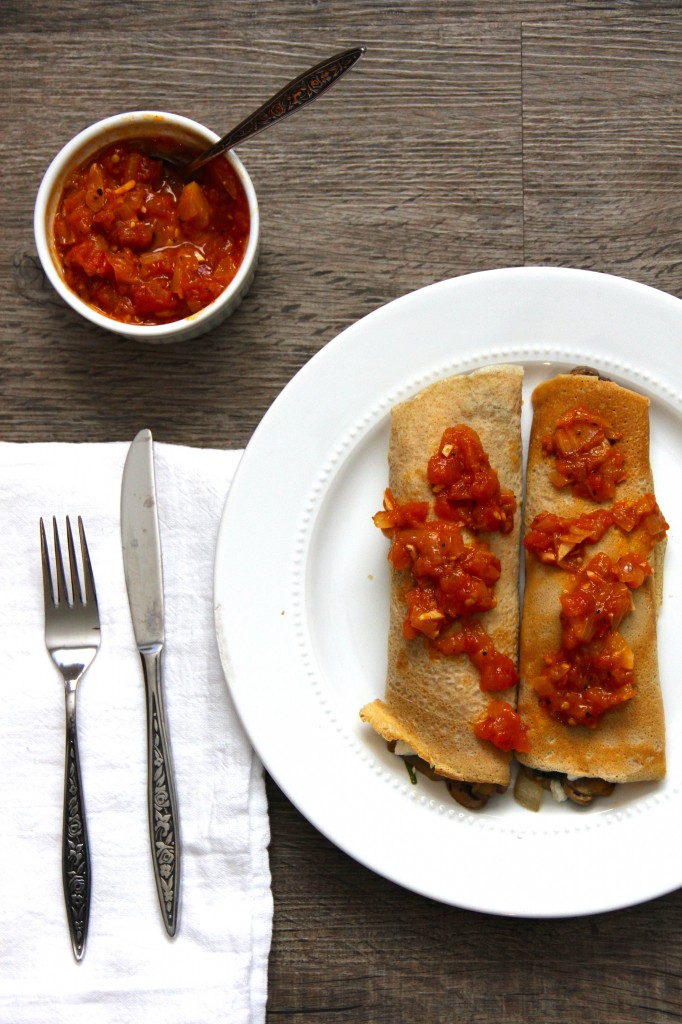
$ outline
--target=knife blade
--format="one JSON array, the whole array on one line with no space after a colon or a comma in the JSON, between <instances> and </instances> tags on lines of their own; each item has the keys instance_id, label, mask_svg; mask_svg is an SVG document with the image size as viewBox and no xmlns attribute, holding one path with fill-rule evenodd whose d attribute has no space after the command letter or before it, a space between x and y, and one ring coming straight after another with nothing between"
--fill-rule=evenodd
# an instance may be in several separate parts
<instances>
[{"instance_id":1,"label":"knife blade","mask_svg":"<svg viewBox=\"0 0 682 1024\"><path fill-rule=\"evenodd\" d=\"M121 530L124 571L134 633L142 664L147 707L148 811L151 849L157 891L164 924L169 935L174 936L177 928L180 873L179 821L174 773L163 695L162 656L164 645L164 603L162 558L155 483L153 439L150 430L144 428L133 440L124 465L121 494Z\"/></svg>"}]
</instances>

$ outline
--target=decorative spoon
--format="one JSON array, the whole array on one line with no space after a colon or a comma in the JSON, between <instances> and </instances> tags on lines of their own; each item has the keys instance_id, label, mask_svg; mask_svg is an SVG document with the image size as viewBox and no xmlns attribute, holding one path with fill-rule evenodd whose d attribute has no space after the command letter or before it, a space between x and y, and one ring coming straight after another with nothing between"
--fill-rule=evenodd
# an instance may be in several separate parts
<instances>
[{"instance_id":1,"label":"decorative spoon","mask_svg":"<svg viewBox=\"0 0 682 1024\"><path fill-rule=\"evenodd\" d=\"M165 152L161 156L163 160L179 168L185 177L190 176L205 164L219 155L270 127L318 97L355 65L366 50L363 45L339 53L317 64L295 78L212 146L189 161Z\"/></svg>"}]
</instances>

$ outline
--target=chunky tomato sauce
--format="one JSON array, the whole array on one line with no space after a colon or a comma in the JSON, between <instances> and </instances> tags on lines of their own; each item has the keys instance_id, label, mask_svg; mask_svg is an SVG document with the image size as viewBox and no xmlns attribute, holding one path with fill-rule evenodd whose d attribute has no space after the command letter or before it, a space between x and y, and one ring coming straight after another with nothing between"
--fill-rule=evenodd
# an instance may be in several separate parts
<instances>
[{"instance_id":1,"label":"chunky tomato sauce","mask_svg":"<svg viewBox=\"0 0 682 1024\"><path fill-rule=\"evenodd\" d=\"M538 694L542 705L555 717L569 725L582 725L595 728L606 711L634 697L633 675L634 657L628 644L617 631L623 619L633 608L631 591L641 586L652 571L650 563L641 555L630 552L613 561L605 552L599 552L573 577L572 586L562 593L560 618L562 629L561 649L546 656L544 669L531 683Z\"/></svg>"},{"instance_id":2,"label":"chunky tomato sauce","mask_svg":"<svg viewBox=\"0 0 682 1024\"><path fill-rule=\"evenodd\" d=\"M201 169L194 180L187 183L167 164L146 154L143 141L113 143L83 163L68 178L59 201L54 224L54 244L68 285L80 298L107 316L128 323L149 325L173 322L197 312L215 300L236 275L248 243L250 221L247 197L235 171L224 158L218 158ZM163 147L164 140L149 140L156 150Z\"/></svg>"},{"instance_id":3,"label":"chunky tomato sauce","mask_svg":"<svg viewBox=\"0 0 682 1024\"><path fill-rule=\"evenodd\" d=\"M646 559L632 553L622 556L615 562L605 552L599 552L573 577L573 586L562 594L560 600L561 608L560 619L562 626L562 647L566 652L600 638L619 627L622 619L634 608L631 591L639 587L652 572L651 567Z\"/></svg>"},{"instance_id":4,"label":"chunky tomato sauce","mask_svg":"<svg viewBox=\"0 0 682 1024\"><path fill-rule=\"evenodd\" d=\"M517 504L513 492L501 488L496 471L491 468L488 457L476 432L465 424L444 430L438 452L428 461L427 476L435 495L435 514L440 518L460 523L475 532L479 531L508 533L512 530Z\"/></svg>"},{"instance_id":5,"label":"chunky tomato sauce","mask_svg":"<svg viewBox=\"0 0 682 1024\"><path fill-rule=\"evenodd\" d=\"M530 746L526 729L519 715L508 702L496 699L490 702L486 711L474 724L474 733L478 738L492 743L501 750L508 752L514 750L521 752L530 752Z\"/></svg>"},{"instance_id":6,"label":"chunky tomato sauce","mask_svg":"<svg viewBox=\"0 0 682 1024\"><path fill-rule=\"evenodd\" d=\"M554 717L570 726L582 725L594 729L607 711L629 700L635 695L633 670L634 656L628 644L618 632L609 632L603 641L577 647L568 652L564 650L553 652L545 657L546 664L541 674L531 681L542 706Z\"/></svg>"},{"instance_id":7,"label":"chunky tomato sauce","mask_svg":"<svg viewBox=\"0 0 682 1024\"><path fill-rule=\"evenodd\" d=\"M444 655L466 653L472 663L480 672L480 688L484 691L495 691L507 689L517 684L517 675L515 667L511 659L497 651L492 640L486 633L479 620L463 621L460 628L447 634L434 642L434 648Z\"/></svg>"},{"instance_id":8,"label":"chunky tomato sauce","mask_svg":"<svg viewBox=\"0 0 682 1024\"><path fill-rule=\"evenodd\" d=\"M547 455L555 455L555 469L551 476L553 484L559 489L569 485L574 495L602 502L615 496L616 485L626 479L625 462L624 456L617 443L622 438L601 415L583 406L575 406L560 417L552 434L543 438L542 446Z\"/></svg>"},{"instance_id":9,"label":"chunky tomato sauce","mask_svg":"<svg viewBox=\"0 0 682 1024\"><path fill-rule=\"evenodd\" d=\"M584 559L586 546L599 542L611 526L629 534L637 532L638 547L645 553L649 552L657 542L663 539L668 526L652 493L648 493L632 501L624 500L616 503L609 509L599 509L573 517L564 517L544 511L535 517L524 539L524 545L527 551L546 564L554 564L567 569L579 568Z\"/></svg>"},{"instance_id":10,"label":"chunky tomato sauce","mask_svg":"<svg viewBox=\"0 0 682 1024\"><path fill-rule=\"evenodd\" d=\"M501 573L500 561L482 540L466 540L461 531L465 527L473 533L498 531L506 533L512 530L516 501L512 493L503 491L475 432L462 425L445 431L438 451L428 463L428 478L434 491L434 518L430 518L430 501L398 503L389 488L384 494L384 508L374 516L374 523L392 540L388 559L395 570L410 573L404 595L406 610L402 633L408 640L422 636L434 657L466 655L478 671L480 688L485 691L503 691L516 685L518 676L513 660L497 650L491 637L486 633L481 616L497 605L494 590ZM505 705L516 719L513 726L505 710L487 725L485 738L504 750L527 749L525 728L511 706Z\"/></svg>"},{"instance_id":11,"label":"chunky tomato sauce","mask_svg":"<svg viewBox=\"0 0 682 1024\"><path fill-rule=\"evenodd\" d=\"M632 591L643 585L653 571L646 557L669 529L652 493L648 493L632 501L623 500L606 509L599 509L570 519L543 512L535 518L524 542L527 551L543 562L565 570L569 581L560 599L561 647L544 656L544 666L538 676L530 680L543 707L555 718L568 725L595 728L606 712L630 700L635 694L633 652L618 630L622 621L634 608ZM630 535L633 548L615 561L601 550L587 560L586 547L599 541L612 526Z\"/></svg>"},{"instance_id":12,"label":"chunky tomato sauce","mask_svg":"<svg viewBox=\"0 0 682 1024\"><path fill-rule=\"evenodd\" d=\"M495 606L494 586L500 576L500 561L483 543L466 544L457 524L437 520L426 522L417 527L407 527L395 530L389 559L395 570L410 569L415 584L406 594L408 613L405 625L405 633L408 639L422 632L431 637L438 635L460 617L486 611Z\"/></svg>"}]
</instances>

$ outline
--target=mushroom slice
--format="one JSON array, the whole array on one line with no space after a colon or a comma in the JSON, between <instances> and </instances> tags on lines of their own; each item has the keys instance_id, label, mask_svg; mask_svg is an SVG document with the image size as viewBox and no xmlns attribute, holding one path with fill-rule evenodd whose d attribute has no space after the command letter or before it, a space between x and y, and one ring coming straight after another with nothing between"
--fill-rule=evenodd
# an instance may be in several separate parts
<instances>
[{"instance_id":1,"label":"mushroom slice","mask_svg":"<svg viewBox=\"0 0 682 1024\"><path fill-rule=\"evenodd\" d=\"M613 792L615 784L599 778L590 778L584 777L576 779L565 779L563 783L564 790L569 799L582 806L589 805L597 797L609 796Z\"/></svg>"},{"instance_id":2,"label":"mushroom slice","mask_svg":"<svg viewBox=\"0 0 682 1024\"><path fill-rule=\"evenodd\" d=\"M490 797L499 792L504 792L504 787L489 783L473 783L456 780L446 779L446 783L451 796L464 807L473 810L478 810L485 806Z\"/></svg>"},{"instance_id":3,"label":"mushroom slice","mask_svg":"<svg viewBox=\"0 0 682 1024\"><path fill-rule=\"evenodd\" d=\"M610 378L603 375L597 370L588 366L578 366L570 371L570 375L591 376L595 376L604 381L610 381Z\"/></svg>"}]
</instances>

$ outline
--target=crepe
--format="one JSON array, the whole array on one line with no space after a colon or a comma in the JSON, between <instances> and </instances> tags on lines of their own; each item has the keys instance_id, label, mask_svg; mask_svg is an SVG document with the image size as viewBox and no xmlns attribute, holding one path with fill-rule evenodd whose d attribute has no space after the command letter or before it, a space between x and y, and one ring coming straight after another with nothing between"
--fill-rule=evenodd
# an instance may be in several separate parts
<instances>
[{"instance_id":1,"label":"crepe","mask_svg":"<svg viewBox=\"0 0 682 1024\"><path fill-rule=\"evenodd\" d=\"M571 586L571 574L553 565L540 562L534 555L526 554L520 657L519 711L528 730L531 752L516 755L521 763L538 770L564 773L570 777L599 778L615 783L662 779L665 773L665 727L657 657L656 618L662 592L663 543L658 543L648 558L654 573L633 593L634 609L623 620L618 630L634 652L634 698L608 711L594 729L566 724L553 718L541 705L530 681L542 671L544 655L561 647L560 594ZM524 518L524 533L538 514L547 511L571 517L654 491L649 452L649 401L644 397L596 376L578 373L561 375L538 386L533 393L533 418L528 455ZM616 485L614 498L599 505L587 498L574 496L569 485L558 490L549 478L555 460L542 449L542 438L553 433L558 418L577 404L601 414L623 438L617 442L625 456L626 479ZM637 538L613 527L597 543L586 548L587 557L600 550L615 559L637 546Z\"/></svg>"},{"instance_id":2,"label":"crepe","mask_svg":"<svg viewBox=\"0 0 682 1024\"><path fill-rule=\"evenodd\" d=\"M471 724L486 710L492 696L515 704L515 690L507 690L493 694L481 692L478 673L466 655L433 658L420 638L407 641L403 636L405 572L392 572L387 674L384 698L362 708L360 716L388 741L401 740L439 774L453 780L488 783L503 787L509 785L511 755L476 737ZM428 458L437 451L444 429L464 423L478 432L493 469L497 470L501 487L512 491L520 507L522 489L521 408L522 368L514 366L498 366L439 381L393 409L388 457L390 488L398 502L431 500L433 496L426 475ZM487 533L481 536L501 562L502 572L494 590L498 605L481 616L481 623L499 651L517 661L519 618L518 574L521 508L515 514L513 530L507 534Z\"/></svg>"}]
</instances>

